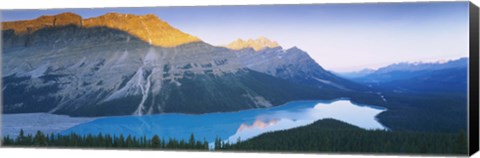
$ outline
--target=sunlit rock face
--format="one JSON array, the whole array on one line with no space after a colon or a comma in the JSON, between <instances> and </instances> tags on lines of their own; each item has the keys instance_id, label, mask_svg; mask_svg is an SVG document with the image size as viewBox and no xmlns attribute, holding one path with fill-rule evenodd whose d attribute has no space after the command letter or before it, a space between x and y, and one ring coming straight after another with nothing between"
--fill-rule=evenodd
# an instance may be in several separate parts
<instances>
[{"instance_id":1,"label":"sunlit rock face","mask_svg":"<svg viewBox=\"0 0 480 158\"><path fill-rule=\"evenodd\" d=\"M198 38L183 32L171 26L167 23L163 21L156 16L152 14L143 15L141 16L129 14L110 13L97 17L83 20L83 26L88 28L91 27L106 27L120 30L124 31L145 41L151 44L156 46L167 47L173 47L189 43L197 42L201 40Z\"/></svg>"},{"instance_id":2,"label":"sunlit rock face","mask_svg":"<svg viewBox=\"0 0 480 158\"><path fill-rule=\"evenodd\" d=\"M266 48L271 48L280 47L280 45L276 42L269 39L265 37L261 36L256 39L250 39L246 40L246 41L242 39L238 39L234 41L227 45L227 49L228 48L235 50L238 50L247 48L251 48L255 50L255 51L259 51Z\"/></svg>"},{"instance_id":3,"label":"sunlit rock face","mask_svg":"<svg viewBox=\"0 0 480 158\"><path fill-rule=\"evenodd\" d=\"M31 33L41 29L50 28L56 28L69 25L86 28L103 27L114 29L125 32L153 45L163 47L173 47L188 43L201 41L197 37L187 34L171 26L154 15L153 14L141 15L110 13L97 17L84 19L80 16L73 13L63 13L58 15L42 16L33 20L28 20L2 23L2 30L13 30L16 35L21 35Z\"/></svg>"},{"instance_id":4,"label":"sunlit rock face","mask_svg":"<svg viewBox=\"0 0 480 158\"><path fill-rule=\"evenodd\" d=\"M270 107L295 100L332 99L343 97L358 87L325 70L304 52L297 48L285 49L279 47L263 49L259 51L249 48L238 50L212 46L174 28L152 15L139 16L135 15L111 13L99 17L83 20L74 14L66 13L60 15L39 17L35 20L1 23L6 26L2 32L2 69L4 104L3 113L46 112L76 116L141 115L161 113L199 113L234 111L246 109ZM37 31L24 32L26 26L32 26Z\"/></svg>"},{"instance_id":5,"label":"sunlit rock face","mask_svg":"<svg viewBox=\"0 0 480 158\"><path fill-rule=\"evenodd\" d=\"M72 13L66 12L68 13L64 13L56 15L45 15L33 20L28 20L9 22L2 22L2 30L12 30L18 35L31 33L41 29L48 28L60 27L68 25L82 26L82 17L73 13Z\"/></svg>"}]
</instances>

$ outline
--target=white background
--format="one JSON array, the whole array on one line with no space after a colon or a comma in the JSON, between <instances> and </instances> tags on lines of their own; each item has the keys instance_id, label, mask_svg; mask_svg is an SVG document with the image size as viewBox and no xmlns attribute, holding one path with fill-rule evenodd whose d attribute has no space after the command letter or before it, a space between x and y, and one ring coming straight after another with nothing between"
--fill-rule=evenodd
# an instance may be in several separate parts
<instances>
[{"instance_id":1,"label":"white background","mask_svg":"<svg viewBox=\"0 0 480 158\"><path fill-rule=\"evenodd\" d=\"M63 158L94 158L99 157L108 158L112 157L119 158L148 158L155 157L168 158L172 157L179 158L183 157L204 158L219 157L238 158L275 157L282 158L293 157L297 158L316 157L328 158L351 157L414 157L412 156L371 155L329 154L294 154L278 153L274 154L262 153L240 153L198 152L186 152L164 151L149 151L127 150L71 149L60 149L6 148L0 148L0 158L36 157ZM200 0L175 0L169 1L155 0L0 0L0 9L37 9L60 8L72 8L119 7L165 6L183 6L206 5L235 5L258 4L297 4L301 3L305 4L312 3L345 3L382 2L401 2L424 1L426 0ZM471 0L478 6L480 5L480 0ZM480 157L478 153L473 157ZM445 1L443 0L433 0L436 1Z\"/></svg>"}]
</instances>

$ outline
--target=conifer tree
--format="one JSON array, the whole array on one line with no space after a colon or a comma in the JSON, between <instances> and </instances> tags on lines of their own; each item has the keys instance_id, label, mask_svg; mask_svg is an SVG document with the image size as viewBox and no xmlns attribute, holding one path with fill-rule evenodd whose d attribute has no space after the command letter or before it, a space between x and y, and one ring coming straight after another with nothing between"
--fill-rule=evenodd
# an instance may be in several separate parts
<instances>
[{"instance_id":1,"label":"conifer tree","mask_svg":"<svg viewBox=\"0 0 480 158\"><path fill-rule=\"evenodd\" d=\"M159 148L160 146L160 140L159 136L155 134L152 138L152 148Z\"/></svg>"},{"instance_id":2,"label":"conifer tree","mask_svg":"<svg viewBox=\"0 0 480 158\"><path fill-rule=\"evenodd\" d=\"M193 133L191 133L188 143L188 147L192 149L196 148L195 147L195 138Z\"/></svg>"},{"instance_id":3,"label":"conifer tree","mask_svg":"<svg viewBox=\"0 0 480 158\"><path fill-rule=\"evenodd\" d=\"M46 146L47 144L47 140L45 136L41 131L37 131L37 132L34 138L34 145L37 146Z\"/></svg>"}]
</instances>

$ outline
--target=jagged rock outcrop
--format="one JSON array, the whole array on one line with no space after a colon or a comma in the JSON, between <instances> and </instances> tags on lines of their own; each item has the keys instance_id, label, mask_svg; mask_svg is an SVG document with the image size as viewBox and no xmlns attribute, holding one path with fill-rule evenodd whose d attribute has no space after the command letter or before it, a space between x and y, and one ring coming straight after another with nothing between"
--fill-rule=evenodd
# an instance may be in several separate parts
<instances>
[{"instance_id":1,"label":"jagged rock outcrop","mask_svg":"<svg viewBox=\"0 0 480 158\"><path fill-rule=\"evenodd\" d=\"M252 48L256 51L259 51L266 48L271 48L280 47L280 46L277 42L269 40L268 38L262 36L255 39L250 39L246 40L246 41L242 39L238 39L227 45L226 47L235 50L240 50L246 48Z\"/></svg>"}]
</instances>

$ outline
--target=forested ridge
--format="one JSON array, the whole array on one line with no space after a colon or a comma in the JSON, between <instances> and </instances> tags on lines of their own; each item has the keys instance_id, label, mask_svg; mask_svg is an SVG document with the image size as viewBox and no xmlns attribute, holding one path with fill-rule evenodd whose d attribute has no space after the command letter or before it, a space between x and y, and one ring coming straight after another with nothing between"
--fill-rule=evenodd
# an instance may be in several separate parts
<instances>
[{"instance_id":1,"label":"forested ridge","mask_svg":"<svg viewBox=\"0 0 480 158\"><path fill-rule=\"evenodd\" d=\"M358 153L370 153L423 154L449 154L454 155L463 154L467 154L467 140L466 133L462 131L455 133L432 133L418 132L375 130L367 130L333 119L323 119L309 125L292 129L267 133L258 136L248 140L234 144L226 144L222 146L222 150L257 151L320 152L335 152Z\"/></svg>"},{"instance_id":2,"label":"forested ridge","mask_svg":"<svg viewBox=\"0 0 480 158\"><path fill-rule=\"evenodd\" d=\"M208 142L204 140L202 141L196 139L193 133L188 140L180 140L171 138L167 139L164 139L157 135L150 138L144 137L139 138L129 135L128 136L120 135L101 134L95 135L90 134L86 135L80 135L73 133L67 135L53 134L47 135L39 131L34 135L25 135L22 129L16 138L10 138L7 136L3 138L2 146L23 146L46 147L70 147L93 148L128 148L133 149L137 148L142 149L177 149L200 150L208 150Z\"/></svg>"},{"instance_id":3,"label":"forested ridge","mask_svg":"<svg viewBox=\"0 0 480 158\"><path fill-rule=\"evenodd\" d=\"M69 147L92 148L126 148L130 149L199 150L207 150L211 149L223 151L266 151L273 152L277 151L288 152L333 152L356 153L384 153L407 154L443 154L454 155L467 154L467 139L466 132L460 131L457 133L434 133L399 131L373 130L367 130L333 119L323 119L306 126L280 131L265 133L248 140L240 142L223 142L221 138L215 139L213 146L209 149L209 143L205 140L197 140L193 133L188 140L180 140L169 138L161 138L161 136L155 135L150 138L119 135L101 134L94 135L90 134L86 135L80 135L73 133L67 135L53 134L47 135L39 131L34 135L25 135L22 129L16 138L4 137L2 142L4 146L24 146L47 147Z\"/></svg>"}]
</instances>

